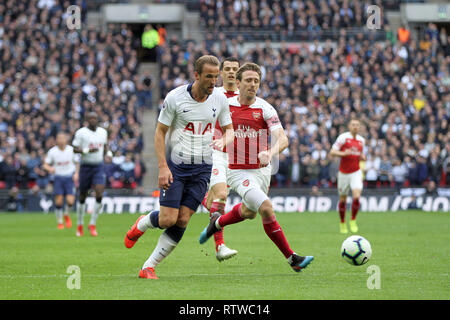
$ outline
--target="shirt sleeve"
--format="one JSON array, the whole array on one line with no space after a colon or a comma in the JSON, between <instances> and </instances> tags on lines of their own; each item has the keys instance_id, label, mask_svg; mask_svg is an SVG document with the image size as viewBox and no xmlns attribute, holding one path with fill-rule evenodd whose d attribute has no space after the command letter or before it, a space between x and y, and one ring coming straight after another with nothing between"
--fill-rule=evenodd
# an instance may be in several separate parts
<instances>
[{"instance_id":1,"label":"shirt sleeve","mask_svg":"<svg viewBox=\"0 0 450 320\"><path fill-rule=\"evenodd\" d=\"M345 139L343 135L340 135L335 142L332 147L332 149L339 151L340 151L342 147L345 143Z\"/></svg>"},{"instance_id":2,"label":"shirt sleeve","mask_svg":"<svg viewBox=\"0 0 450 320\"><path fill-rule=\"evenodd\" d=\"M46 164L51 165L53 164L53 160L52 153L53 152L49 151L46 156L45 161Z\"/></svg>"},{"instance_id":3,"label":"shirt sleeve","mask_svg":"<svg viewBox=\"0 0 450 320\"><path fill-rule=\"evenodd\" d=\"M72 144L75 147L81 147L81 133L79 129L78 131L76 131Z\"/></svg>"},{"instance_id":4,"label":"shirt sleeve","mask_svg":"<svg viewBox=\"0 0 450 320\"><path fill-rule=\"evenodd\" d=\"M272 105L268 104L264 106L263 113L263 117L266 122L269 129L271 131L278 129L283 128L281 122L277 113L275 109Z\"/></svg>"},{"instance_id":5,"label":"shirt sleeve","mask_svg":"<svg viewBox=\"0 0 450 320\"><path fill-rule=\"evenodd\" d=\"M218 118L220 127L223 127L232 123L231 115L229 106L228 99L224 96L226 95L220 95L219 98L221 100L219 100L222 106L221 109L221 111Z\"/></svg>"},{"instance_id":6,"label":"shirt sleeve","mask_svg":"<svg viewBox=\"0 0 450 320\"><path fill-rule=\"evenodd\" d=\"M167 126L171 126L172 123L175 117L176 106L171 94L169 93L164 100L162 108L158 118L158 121Z\"/></svg>"}]
</instances>

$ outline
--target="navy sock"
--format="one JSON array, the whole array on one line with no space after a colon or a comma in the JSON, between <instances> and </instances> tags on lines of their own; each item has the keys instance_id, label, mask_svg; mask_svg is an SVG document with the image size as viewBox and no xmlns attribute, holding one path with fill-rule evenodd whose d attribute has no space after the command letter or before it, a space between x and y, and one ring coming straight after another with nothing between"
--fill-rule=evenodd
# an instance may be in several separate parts
<instances>
[{"instance_id":1,"label":"navy sock","mask_svg":"<svg viewBox=\"0 0 450 320\"><path fill-rule=\"evenodd\" d=\"M183 228L176 225L171 226L173 227L168 228L164 231L171 239L177 243L181 240L186 229L187 228Z\"/></svg>"}]
</instances>

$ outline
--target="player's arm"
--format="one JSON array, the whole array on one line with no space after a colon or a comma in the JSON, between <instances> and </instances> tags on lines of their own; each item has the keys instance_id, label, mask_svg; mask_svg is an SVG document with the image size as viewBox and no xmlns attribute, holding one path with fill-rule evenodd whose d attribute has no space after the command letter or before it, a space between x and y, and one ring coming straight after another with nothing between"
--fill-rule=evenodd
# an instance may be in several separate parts
<instances>
[{"instance_id":1,"label":"player's arm","mask_svg":"<svg viewBox=\"0 0 450 320\"><path fill-rule=\"evenodd\" d=\"M55 168L51 165L52 163L52 161L48 154L45 160L43 165L43 169L50 173L51 174L53 174L55 172Z\"/></svg>"},{"instance_id":2,"label":"player's arm","mask_svg":"<svg viewBox=\"0 0 450 320\"><path fill-rule=\"evenodd\" d=\"M155 150L157 158L159 171L158 182L160 188L167 189L173 181L173 177L171 172L168 166L166 156L166 151L165 138L167 133L170 127L158 121L155 133L154 142L155 146Z\"/></svg>"},{"instance_id":3,"label":"player's arm","mask_svg":"<svg viewBox=\"0 0 450 320\"><path fill-rule=\"evenodd\" d=\"M264 164L268 164L273 156L277 155L287 148L289 144L288 138L283 128L281 127L276 129L275 129L270 132L271 136L272 145L270 149L263 151L259 152L258 157L261 163Z\"/></svg>"},{"instance_id":4,"label":"player's arm","mask_svg":"<svg viewBox=\"0 0 450 320\"><path fill-rule=\"evenodd\" d=\"M333 156L344 157L350 155L351 151L350 149L346 149L343 151L337 150L333 148L332 148L330 152L330 155Z\"/></svg>"},{"instance_id":5,"label":"player's arm","mask_svg":"<svg viewBox=\"0 0 450 320\"><path fill-rule=\"evenodd\" d=\"M219 139L214 140L211 145L214 149L222 151L224 147L229 145L229 144L233 142L234 138L234 132L233 125L232 123L221 127L223 134L223 136Z\"/></svg>"},{"instance_id":6,"label":"player's arm","mask_svg":"<svg viewBox=\"0 0 450 320\"><path fill-rule=\"evenodd\" d=\"M90 152L95 152L99 149L86 147L83 148L81 147L82 143L82 139L80 131L76 131L74 139L72 143L74 153L85 154L92 153Z\"/></svg>"},{"instance_id":7,"label":"player's arm","mask_svg":"<svg viewBox=\"0 0 450 320\"><path fill-rule=\"evenodd\" d=\"M333 144L329 154L332 156L343 157L350 155L351 151L350 149L346 149L342 151L341 150L342 147L345 143L345 139L341 134L337 139L335 143Z\"/></svg>"}]
</instances>

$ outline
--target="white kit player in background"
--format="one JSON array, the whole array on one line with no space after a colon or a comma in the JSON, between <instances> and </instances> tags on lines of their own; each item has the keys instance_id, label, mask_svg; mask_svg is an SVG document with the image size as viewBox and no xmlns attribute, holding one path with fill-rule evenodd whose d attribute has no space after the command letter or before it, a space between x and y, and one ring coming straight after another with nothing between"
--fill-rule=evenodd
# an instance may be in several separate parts
<instances>
[{"instance_id":1,"label":"white kit player in background","mask_svg":"<svg viewBox=\"0 0 450 320\"><path fill-rule=\"evenodd\" d=\"M85 201L89 191L93 186L96 200L88 228L92 236L97 236L96 223L97 219L102 207L102 198L106 181L106 177L104 169L104 159L105 155L109 157L113 156L111 151L107 150L107 144L108 134L106 129L97 126L99 121L98 116L95 112L89 112L86 117L88 125L77 130L72 144L74 148L74 152L81 154L79 177L79 198L77 204L77 236L81 236L84 234L83 227L83 220L86 209L86 205Z\"/></svg>"},{"instance_id":2,"label":"white kit player in background","mask_svg":"<svg viewBox=\"0 0 450 320\"><path fill-rule=\"evenodd\" d=\"M78 180L78 163L76 155L74 154L73 147L67 144L68 139L67 134L63 132L59 132L56 137L56 145L48 151L43 167L47 171L53 176L54 209L58 225L58 229L63 229L63 205L65 199L66 203L64 213L64 217L66 228L70 228L72 224L69 214L69 208L73 206L75 201L75 184Z\"/></svg>"}]
</instances>

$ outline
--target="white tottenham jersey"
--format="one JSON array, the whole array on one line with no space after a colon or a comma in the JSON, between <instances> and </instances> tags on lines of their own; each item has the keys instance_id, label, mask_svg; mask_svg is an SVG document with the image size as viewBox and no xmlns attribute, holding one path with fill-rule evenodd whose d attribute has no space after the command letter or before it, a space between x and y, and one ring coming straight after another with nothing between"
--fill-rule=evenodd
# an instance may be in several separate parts
<instances>
[{"instance_id":1,"label":"white tottenham jersey","mask_svg":"<svg viewBox=\"0 0 450 320\"><path fill-rule=\"evenodd\" d=\"M55 175L62 176L72 176L74 173L76 168L75 164L76 160L76 157L73 151L73 146L66 145L63 151L57 146L52 147L48 152L44 163L51 165L55 168Z\"/></svg>"},{"instance_id":2,"label":"white tottenham jersey","mask_svg":"<svg viewBox=\"0 0 450 320\"><path fill-rule=\"evenodd\" d=\"M212 164L212 150L210 146L213 140L214 130L217 120L221 127L228 125L232 123L227 100L225 94L216 88L213 91L204 102L198 102L194 100L191 94L192 84L178 87L169 92L164 101L163 107L159 116L158 121L166 126L170 126L168 150L170 159L176 164L199 164L203 163Z\"/></svg>"},{"instance_id":3,"label":"white tottenham jersey","mask_svg":"<svg viewBox=\"0 0 450 320\"><path fill-rule=\"evenodd\" d=\"M76 131L74 139L72 144L74 147L78 147L82 149L87 148L96 148L99 150L92 153L82 154L81 159L81 164L98 164L103 163L104 157L104 149L107 142L107 131L103 128L97 127L95 132L86 127L82 127Z\"/></svg>"}]
</instances>

